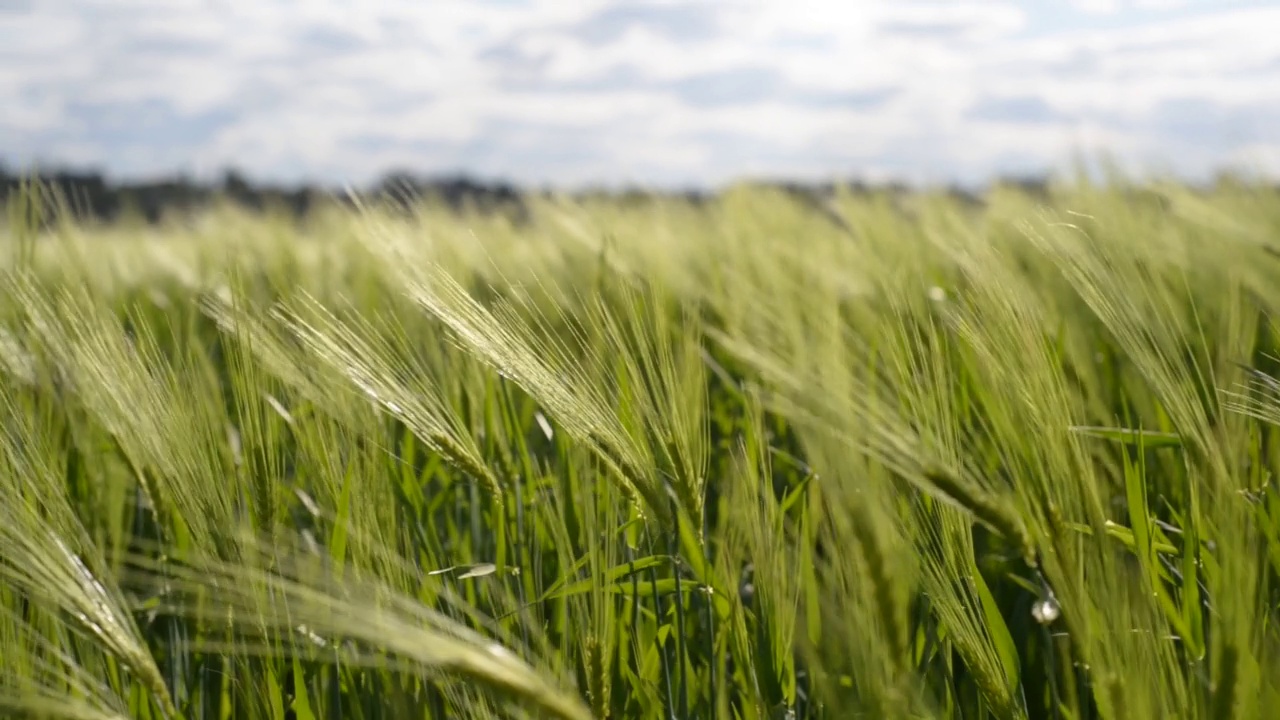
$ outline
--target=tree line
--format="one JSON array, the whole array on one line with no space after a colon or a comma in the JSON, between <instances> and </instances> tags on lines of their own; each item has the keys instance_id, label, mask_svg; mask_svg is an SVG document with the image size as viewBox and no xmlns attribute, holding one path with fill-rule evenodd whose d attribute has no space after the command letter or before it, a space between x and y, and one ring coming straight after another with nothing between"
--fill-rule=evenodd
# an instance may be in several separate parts
<instances>
[{"instance_id":1,"label":"tree line","mask_svg":"<svg viewBox=\"0 0 1280 720\"><path fill-rule=\"evenodd\" d=\"M237 170L227 170L219 179L204 182L182 175L143 181L113 180L100 171L62 168L20 173L0 164L0 205L8 206L11 199L34 180L48 200L44 215L47 219L69 210L80 220L111 222L127 217L154 225L169 216L191 214L219 202L229 202L249 210L281 212L301 220L321 204L353 204L353 200L344 189L307 183L290 186L256 183ZM371 198L407 208L420 199L429 199L454 211L507 212L518 222L527 217L526 198L551 191L520 188L508 182L479 180L465 175L427 177L404 171L388 172L368 187L354 189L363 198ZM573 194L578 197L605 196L624 203L648 201L656 197L673 198L700 204L713 196L713 192L696 190L657 193L642 189L615 191L582 191ZM836 188L833 183L766 182L821 210ZM1044 176L1000 179L998 184L1011 185L1031 194L1045 197L1050 183ZM887 192L894 195L910 192L903 184L842 183L842 187L857 193ZM953 187L946 191L968 204L982 204L981 192Z\"/></svg>"}]
</instances>

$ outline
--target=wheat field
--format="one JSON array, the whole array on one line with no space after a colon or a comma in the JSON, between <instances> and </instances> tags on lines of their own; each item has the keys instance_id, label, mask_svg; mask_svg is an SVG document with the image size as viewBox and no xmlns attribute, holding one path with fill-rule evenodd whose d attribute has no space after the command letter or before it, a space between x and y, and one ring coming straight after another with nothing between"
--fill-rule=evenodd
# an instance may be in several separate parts
<instances>
[{"instance_id":1,"label":"wheat field","mask_svg":"<svg viewBox=\"0 0 1280 720\"><path fill-rule=\"evenodd\" d=\"M450 212L424 199L409 211L367 199L355 210L323 207L303 222L220 207L158 227L43 220L44 196L34 186L9 204L0 305L0 715L51 719L594 718L1267 719L1280 703L1280 362L1280 193L1230 182L1211 188L1072 181L1037 197L1003 186L968 204L941 193L838 192L821 210L777 189L739 185L707 201L531 198L527 218Z\"/></svg>"}]
</instances>

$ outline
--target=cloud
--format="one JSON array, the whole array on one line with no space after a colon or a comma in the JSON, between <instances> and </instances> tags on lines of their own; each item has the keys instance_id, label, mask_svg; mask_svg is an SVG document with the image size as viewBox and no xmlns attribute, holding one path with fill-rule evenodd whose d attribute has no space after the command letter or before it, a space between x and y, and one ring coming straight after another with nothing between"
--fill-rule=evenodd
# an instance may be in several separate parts
<instances>
[{"instance_id":1,"label":"cloud","mask_svg":"<svg viewBox=\"0 0 1280 720\"><path fill-rule=\"evenodd\" d=\"M971 119L996 122L1037 124L1058 122L1067 118L1058 112L1043 98L1029 94L1009 97L984 97L978 100L970 110L967 117Z\"/></svg>"},{"instance_id":2,"label":"cloud","mask_svg":"<svg viewBox=\"0 0 1280 720\"><path fill-rule=\"evenodd\" d=\"M1231 106L1213 103L1197 97L1175 97L1160 101L1144 119L1140 126L1150 128L1157 137L1167 142L1183 138L1194 138L1197 145L1217 148L1226 151L1237 145L1265 144L1280 139L1280 101L1261 101Z\"/></svg>"},{"instance_id":3,"label":"cloud","mask_svg":"<svg viewBox=\"0 0 1280 720\"><path fill-rule=\"evenodd\" d=\"M1123 7L1123 3L1118 0L1070 0L1070 5L1080 12L1095 14L1113 14L1119 12Z\"/></svg>"},{"instance_id":4,"label":"cloud","mask_svg":"<svg viewBox=\"0 0 1280 720\"><path fill-rule=\"evenodd\" d=\"M888 35L943 43L984 42L1011 36L1026 25L1026 12L1016 4L1003 2L961 2L952 3L932 2L909 2L885 6L876 25L876 30Z\"/></svg>"},{"instance_id":5,"label":"cloud","mask_svg":"<svg viewBox=\"0 0 1280 720\"><path fill-rule=\"evenodd\" d=\"M688 6L668 5L619 4L603 8L571 27L569 33L591 45L603 45L617 40L632 28L643 28L656 34L678 41L690 41L713 37L717 31L719 16L712 5L692 5Z\"/></svg>"},{"instance_id":6,"label":"cloud","mask_svg":"<svg viewBox=\"0 0 1280 720\"><path fill-rule=\"evenodd\" d=\"M758 103L778 96L785 81L780 71L767 67L742 67L732 69L692 75L666 84L684 104L694 107L717 107Z\"/></svg>"},{"instance_id":7,"label":"cloud","mask_svg":"<svg viewBox=\"0 0 1280 720\"><path fill-rule=\"evenodd\" d=\"M1262 98L1280 97L1280 49L1270 28L1280 27L1280 8L1259 1L1115 0L1089 7L1003 0L810 0L679 3L656 0L472 0L339 2L335 0L71 0L18 7L0 4L0 157L14 165L37 159L98 163L123 175L185 170L210 174L234 164L262 178L365 182L391 166L443 172L461 170L535 183L579 184L593 182L720 183L743 173L846 177L890 175L917 180L979 179L994 172L1063 165L1076 149L1108 149L1137 163L1175 157L1180 172L1204 175L1219 163L1251 158L1280 174L1280 113Z\"/></svg>"},{"instance_id":8,"label":"cloud","mask_svg":"<svg viewBox=\"0 0 1280 720\"><path fill-rule=\"evenodd\" d=\"M1135 10L1148 11L1169 11L1183 9L1197 3L1204 4L1210 0L1068 0L1070 5L1077 10L1082 12L1103 15Z\"/></svg>"}]
</instances>

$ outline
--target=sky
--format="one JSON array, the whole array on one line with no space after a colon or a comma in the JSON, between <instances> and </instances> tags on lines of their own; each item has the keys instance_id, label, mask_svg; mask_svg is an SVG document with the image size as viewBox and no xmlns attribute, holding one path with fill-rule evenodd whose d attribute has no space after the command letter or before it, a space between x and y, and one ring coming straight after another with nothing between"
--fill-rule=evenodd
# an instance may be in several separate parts
<instances>
[{"instance_id":1,"label":"sky","mask_svg":"<svg viewBox=\"0 0 1280 720\"><path fill-rule=\"evenodd\" d=\"M0 0L0 161L11 169L57 164L97 168L124 180L180 173L213 179L232 166L258 181L366 184L392 169L560 187L605 186L710 187L746 178L974 184L996 177L1068 170L1075 158L1107 155L1135 172L1204 179L1225 166L1280 178L1280 0L953 0L713 0L676 2L621 0Z\"/></svg>"}]
</instances>

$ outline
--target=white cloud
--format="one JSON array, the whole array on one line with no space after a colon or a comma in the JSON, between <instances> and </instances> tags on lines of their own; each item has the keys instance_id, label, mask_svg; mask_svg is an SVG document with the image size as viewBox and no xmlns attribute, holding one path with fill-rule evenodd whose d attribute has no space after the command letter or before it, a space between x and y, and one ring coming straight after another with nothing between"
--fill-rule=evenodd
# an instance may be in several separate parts
<instances>
[{"instance_id":1,"label":"white cloud","mask_svg":"<svg viewBox=\"0 0 1280 720\"><path fill-rule=\"evenodd\" d=\"M927 180L976 179L992 172L1065 164L1075 148L1106 149L1138 161L1176 157L1183 173L1206 173L1219 163L1252 159L1279 172L1280 99L1280 50L1269 28L1280 27L1280 9L1260 3L1197 3L1178 0L1075 0L1076 10L1000 0L831 0L662 2L497 0L368 0L362 3L333 0L67 0L0 17L0 157L13 163L35 159L93 161L123 173L160 173L179 167L211 172L231 163L263 177L364 181L393 166L426 171L470 170L532 182L722 182L744 172L854 176L884 174Z\"/></svg>"},{"instance_id":2,"label":"white cloud","mask_svg":"<svg viewBox=\"0 0 1280 720\"><path fill-rule=\"evenodd\" d=\"M1080 12L1102 15L1115 14L1126 10L1167 11L1182 9L1197 2L1213 1L1222 4L1225 0L1068 0L1071 5Z\"/></svg>"},{"instance_id":3,"label":"white cloud","mask_svg":"<svg viewBox=\"0 0 1280 720\"><path fill-rule=\"evenodd\" d=\"M1080 12L1094 14L1113 14L1118 12L1123 8L1123 3L1118 0L1070 0L1070 4Z\"/></svg>"}]
</instances>

